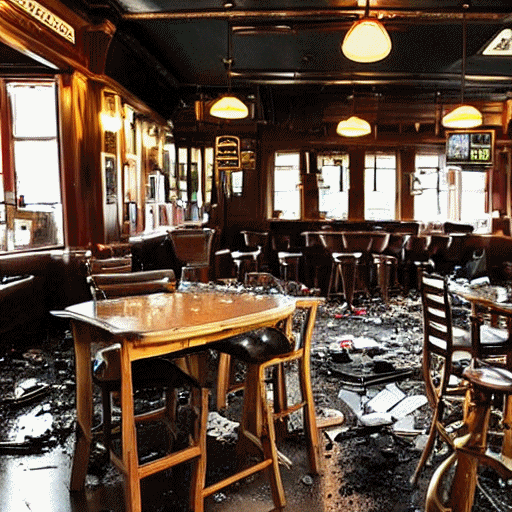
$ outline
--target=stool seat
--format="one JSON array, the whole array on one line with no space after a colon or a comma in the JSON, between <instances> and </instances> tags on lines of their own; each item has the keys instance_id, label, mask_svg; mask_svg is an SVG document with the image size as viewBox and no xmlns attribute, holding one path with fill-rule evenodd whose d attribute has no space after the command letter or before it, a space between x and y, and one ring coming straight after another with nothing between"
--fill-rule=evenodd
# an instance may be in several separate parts
<instances>
[{"instance_id":1,"label":"stool seat","mask_svg":"<svg viewBox=\"0 0 512 512\"><path fill-rule=\"evenodd\" d=\"M464 377L476 386L507 394L512 394L512 372L504 368L492 366L486 366L476 367L472 365L466 368L463 373Z\"/></svg>"}]
</instances>

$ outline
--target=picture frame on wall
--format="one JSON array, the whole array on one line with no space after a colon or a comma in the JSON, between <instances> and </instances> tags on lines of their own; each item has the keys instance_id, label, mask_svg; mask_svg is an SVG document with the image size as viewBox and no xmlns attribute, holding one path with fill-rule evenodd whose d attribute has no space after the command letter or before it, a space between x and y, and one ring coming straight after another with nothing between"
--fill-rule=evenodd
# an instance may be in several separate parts
<instances>
[{"instance_id":1,"label":"picture frame on wall","mask_svg":"<svg viewBox=\"0 0 512 512\"><path fill-rule=\"evenodd\" d=\"M105 195L107 204L111 204L116 203L117 199L117 190L116 167L116 159L115 155L109 154L103 154L103 167L105 183Z\"/></svg>"}]
</instances>

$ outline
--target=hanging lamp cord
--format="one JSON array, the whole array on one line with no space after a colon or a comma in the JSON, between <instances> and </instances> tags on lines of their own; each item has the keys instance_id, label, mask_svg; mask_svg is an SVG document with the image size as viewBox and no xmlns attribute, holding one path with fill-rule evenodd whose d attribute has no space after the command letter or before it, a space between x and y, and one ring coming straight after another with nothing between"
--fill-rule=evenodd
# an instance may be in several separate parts
<instances>
[{"instance_id":1,"label":"hanging lamp cord","mask_svg":"<svg viewBox=\"0 0 512 512\"><path fill-rule=\"evenodd\" d=\"M467 7L468 9L468 4L463 4L463 13L462 36L462 42L463 50L462 54L461 87L461 104L464 104L465 83L466 67L466 51L467 53L466 46L467 33L466 12Z\"/></svg>"}]
</instances>

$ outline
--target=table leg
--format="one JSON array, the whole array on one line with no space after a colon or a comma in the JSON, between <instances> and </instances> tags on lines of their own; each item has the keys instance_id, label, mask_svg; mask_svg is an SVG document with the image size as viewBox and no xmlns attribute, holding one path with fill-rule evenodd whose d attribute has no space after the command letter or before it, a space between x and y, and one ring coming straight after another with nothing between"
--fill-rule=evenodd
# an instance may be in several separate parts
<instances>
[{"instance_id":1,"label":"table leg","mask_svg":"<svg viewBox=\"0 0 512 512\"><path fill-rule=\"evenodd\" d=\"M70 491L80 491L84 489L90 453L93 404L92 389L91 360L91 344L93 340L93 327L83 323L73 321L72 326L74 341L76 381L76 412L77 416L76 439L74 452L70 487Z\"/></svg>"},{"instance_id":2,"label":"table leg","mask_svg":"<svg viewBox=\"0 0 512 512\"><path fill-rule=\"evenodd\" d=\"M129 342L123 342L121 350L121 400L122 422L122 460L125 471L125 498L126 512L141 512L141 500L140 481L138 473L138 457L136 431L134 414L133 393L131 360Z\"/></svg>"}]
</instances>

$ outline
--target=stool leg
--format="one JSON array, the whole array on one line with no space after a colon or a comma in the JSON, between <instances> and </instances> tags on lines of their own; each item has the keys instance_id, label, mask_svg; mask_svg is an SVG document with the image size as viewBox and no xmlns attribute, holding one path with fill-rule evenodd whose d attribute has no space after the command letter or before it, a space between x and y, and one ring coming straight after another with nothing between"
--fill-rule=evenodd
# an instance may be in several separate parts
<instances>
[{"instance_id":1,"label":"stool leg","mask_svg":"<svg viewBox=\"0 0 512 512\"><path fill-rule=\"evenodd\" d=\"M217 375L216 398L216 406L218 411L226 407L227 403L227 395L229 387L229 383L231 371L231 355L224 353L219 353L219 359Z\"/></svg>"},{"instance_id":2,"label":"stool leg","mask_svg":"<svg viewBox=\"0 0 512 512\"><path fill-rule=\"evenodd\" d=\"M288 406L287 401L287 397L284 365L282 363L275 365L272 369L273 401L273 408L276 413L286 410ZM276 427L276 434L279 438L283 438L287 432L287 417L285 417L280 419Z\"/></svg>"},{"instance_id":3,"label":"stool leg","mask_svg":"<svg viewBox=\"0 0 512 512\"><path fill-rule=\"evenodd\" d=\"M348 260L346 260L340 263L341 268L341 272L343 287L345 298L350 308L352 308L352 305L355 287L356 267L355 261L351 258Z\"/></svg>"}]
</instances>

